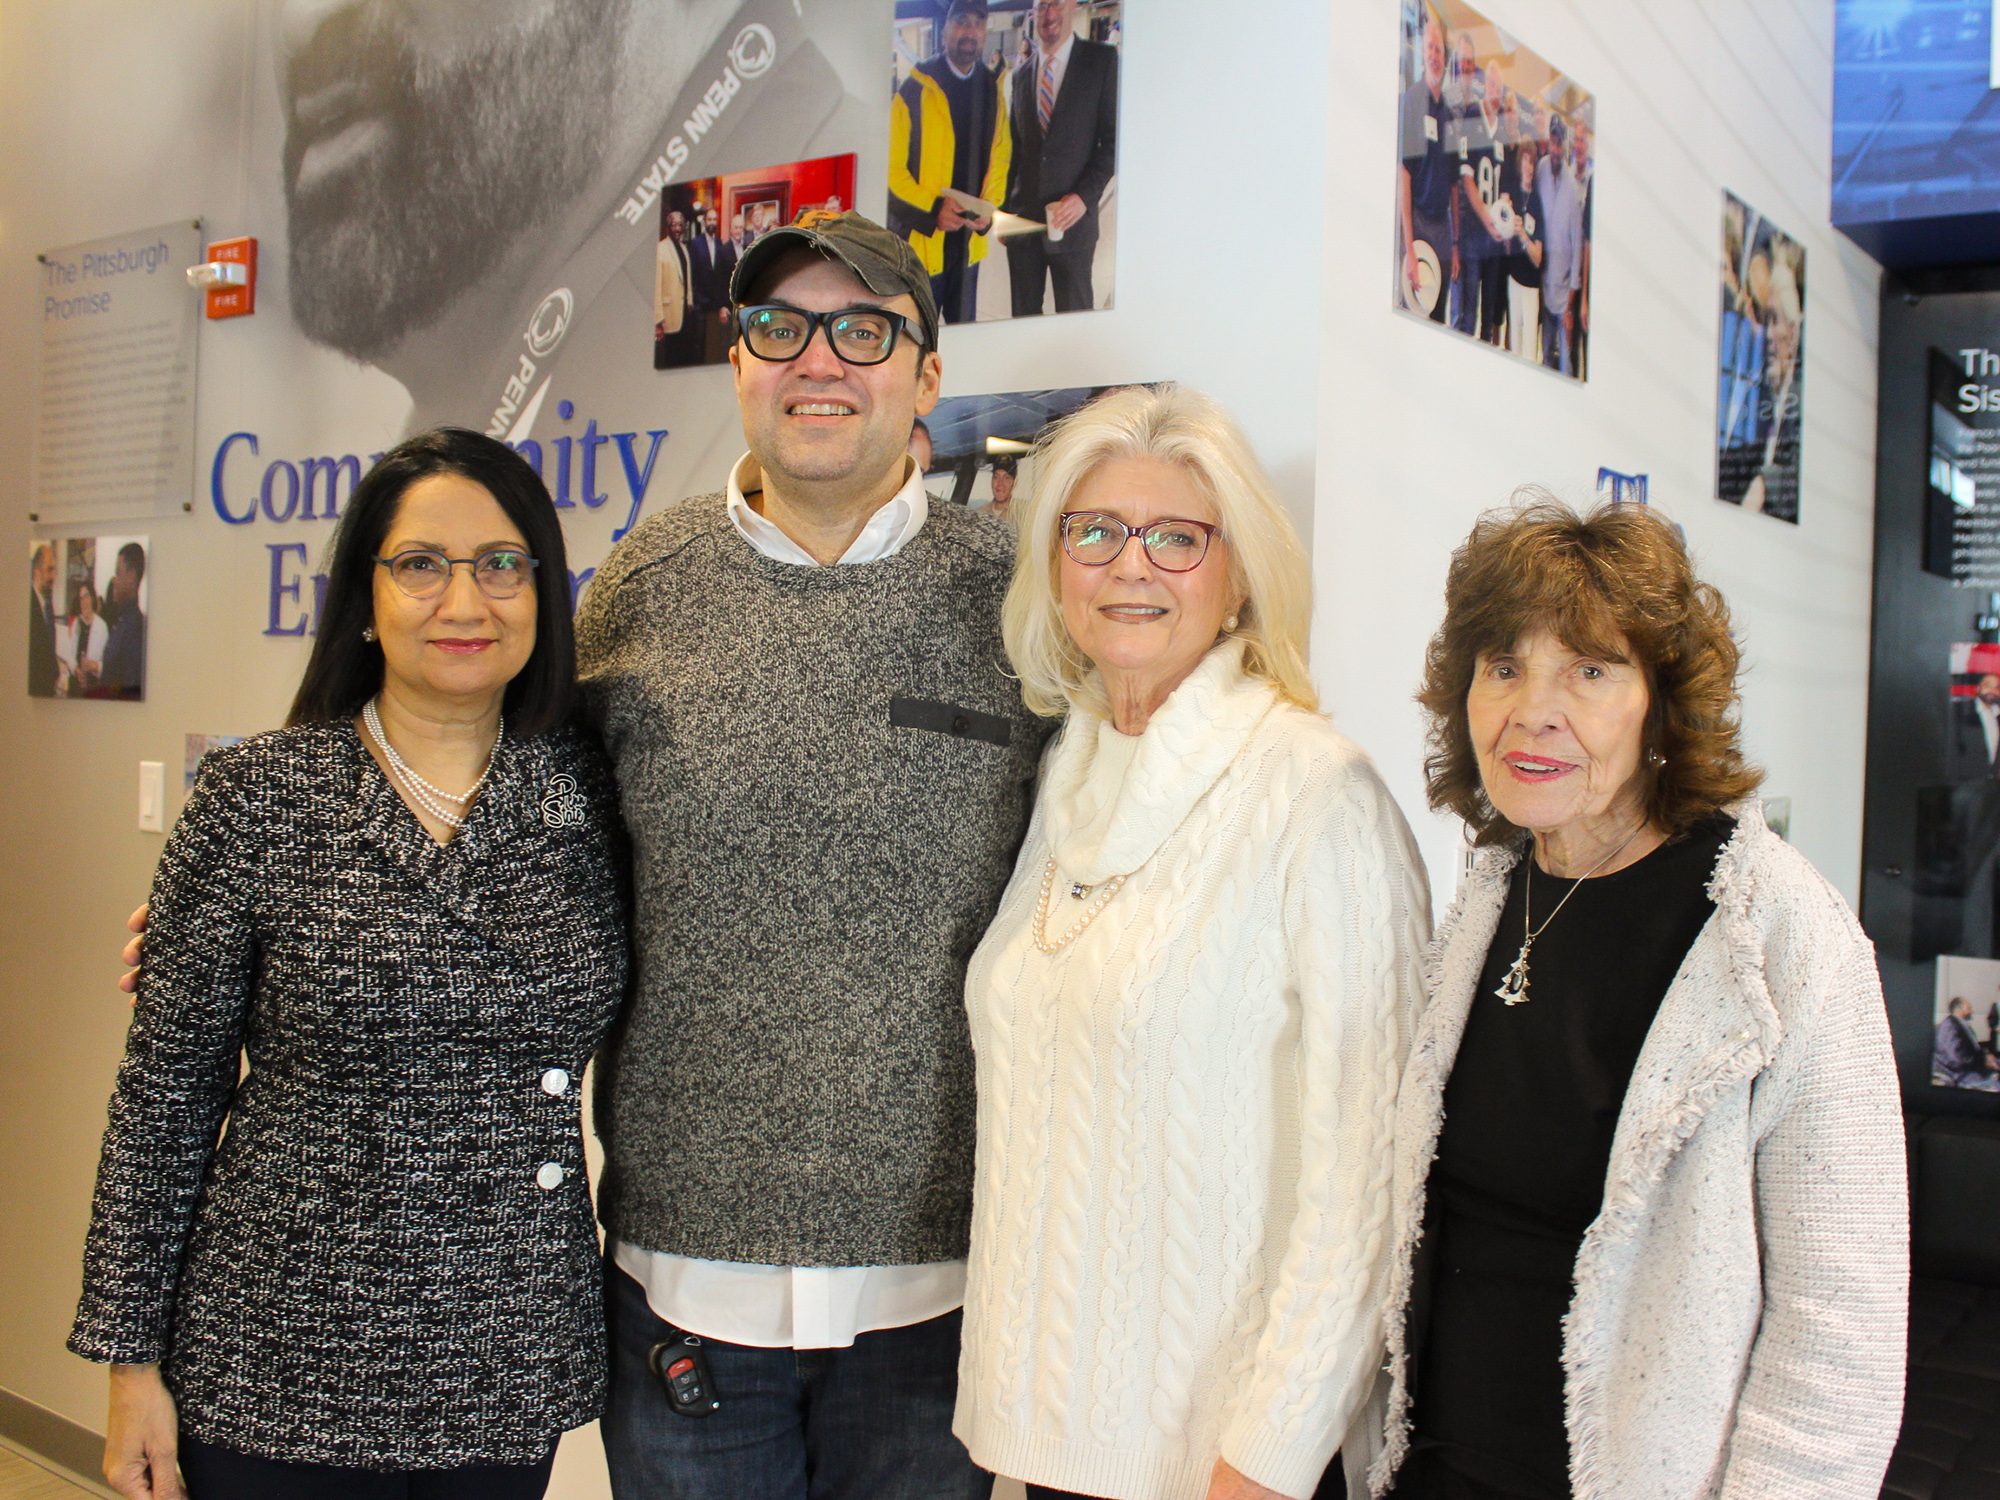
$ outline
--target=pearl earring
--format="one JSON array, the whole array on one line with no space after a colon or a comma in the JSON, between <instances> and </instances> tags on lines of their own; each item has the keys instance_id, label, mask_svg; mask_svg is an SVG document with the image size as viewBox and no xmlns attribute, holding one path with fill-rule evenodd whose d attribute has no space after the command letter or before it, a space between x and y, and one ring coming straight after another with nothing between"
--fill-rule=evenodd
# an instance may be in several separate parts
<instances>
[{"instance_id":1,"label":"pearl earring","mask_svg":"<svg viewBox=\"0 0 2000 1500\"><path fill-rule=\"evenodd\" d=\"M1223 623L1225 631L1234 631L1237 627L1239 622L1238 616L1232 613L1226 617Z\"/></svg>"},{"instance_id":2,"label":"pearl earring","mask_svg":"<svg viewBox=\"0 0 2000 1500\"><path fill-rule=\"evenodd\" d=\"M366 642L374 642L376 639L376 633L372 625L364 627L360 637Z\"/></svg>"}]
</instances>

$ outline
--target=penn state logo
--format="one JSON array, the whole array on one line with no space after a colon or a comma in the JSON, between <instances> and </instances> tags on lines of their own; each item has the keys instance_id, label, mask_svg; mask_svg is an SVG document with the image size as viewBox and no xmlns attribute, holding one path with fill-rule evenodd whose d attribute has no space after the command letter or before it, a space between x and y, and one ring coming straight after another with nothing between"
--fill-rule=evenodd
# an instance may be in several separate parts
<instances>
[{"instance_id":1,"label":"penn state logo","mask_svg":"<svg viewBox=\"0 0 2000 1500\"><path fill-rule=\"evenodd\" d=\"M558 829L582 827L586 820L586 805L575 778L564 772L552 778L541 802L543 820L548 827Z\"/></svg>"},{"instance_id":2,"label":"penn state logo","mask_svg":"<svg viewBox=\"0 0 2000 1500\"><path fill-rule=\"evenodd\" d=\"M525 335L529 348L537 358L544 357L560 343L566 332L574 312L574 298L569 288L557 288L545 297L533 316Z\"/></svg>"},{"instance_id":3,"label":"penn state logo","mask_svg":"<svg viewBox=\"0 0 2000 1500\"><path fill-rule=\"evenodd\" d=\"M777 49L774 33L761 23L753 23L746 26L738 33L729 50L730 59L738 75L745 80L753 79L767 72L774 63Z\"/></svg>"}]
</instances>

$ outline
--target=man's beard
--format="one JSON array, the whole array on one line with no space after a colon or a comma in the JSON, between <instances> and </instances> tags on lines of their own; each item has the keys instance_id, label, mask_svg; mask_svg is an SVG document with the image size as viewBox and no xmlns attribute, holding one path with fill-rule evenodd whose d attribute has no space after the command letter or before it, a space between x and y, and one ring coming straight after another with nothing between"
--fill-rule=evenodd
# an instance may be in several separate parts
<instances>
[{"instance_id":1,"label":"man's beard","mask_svg":"<svg viewBox=\"0 0 2000 1500\"><path fill-rule=\"evenodd\" d=\"M309 337L363 361L380 360L411 334L432 324L495 267L520 236L546 224L597 172L609 134L616 56L630 0L565 0L544 23L504 31L478 51L442 64L414 55L403 32L371 6L351 8L327 23L290 65L286 82L289 125L284 166L289 221L291 303L295 322ZM373 122L386 138L303 185L299 172L315 139L332 141L347 125ZM339 99L332 121L303 122L299 104L317 95ZM340 84L352 83L353 99L341 97Z\"/></svg>"}]
</instances>

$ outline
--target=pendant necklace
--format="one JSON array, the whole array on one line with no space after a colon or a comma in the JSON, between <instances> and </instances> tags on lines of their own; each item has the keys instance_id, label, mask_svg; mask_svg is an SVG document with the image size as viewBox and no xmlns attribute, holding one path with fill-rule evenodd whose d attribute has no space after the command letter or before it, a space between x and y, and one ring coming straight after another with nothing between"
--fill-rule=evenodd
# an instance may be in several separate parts
<instances>
[{"instance_id":1,"label":"pendant necklace","mask_svg":"<svg viewBox=\"0 0 2000 1500\"><path fill-rule=\"evenodd\" d=\"M1051 898L1057 875L1057 861L1051 855L1045 869L1031 932L1035 944L1043 953L1052 955L1077 936L1101 913L1125 882L1127 876L1117 875L1102 883L1096 898L1061 935L1051 940L1048 933ZM1071 898L1081 901L1089 897L1093 887L1076 881L1068 887Z\"/></svg>"},{"instance_id":2,"label":"pendant necklace","mask_svg":"<svg viewBox=\"0 0 2000 1500\"><path fill-rule=\"evenodd\" d=\"M1524 940L1516 957L1494 994L1510 1007L1528 1000L1529 957L1532 944L1553 921L1569 898L1583 883L1624 851L1645 825L1643 821L1625 840L1588 872L1576 881L1539 928L1531 927L1531 900L1534 852L1531 846L1527 854L1527 867L1524 878Z\"/></svg>"}]
</instances>

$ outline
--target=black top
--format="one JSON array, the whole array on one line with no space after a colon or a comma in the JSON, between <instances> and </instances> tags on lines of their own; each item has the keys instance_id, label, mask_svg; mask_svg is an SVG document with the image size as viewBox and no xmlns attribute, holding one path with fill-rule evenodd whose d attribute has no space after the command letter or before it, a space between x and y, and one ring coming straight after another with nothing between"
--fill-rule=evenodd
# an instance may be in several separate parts
<instances>
[{"instance_id":1,"label":"black top","mask_svg":"<svg viewBox=\"0 0 2000 1500\"><path fill-rule=\"evenodd\" d=\"M622 853L609 770L589 737L573 729L498 744L483 792L456 837L441 846L421 827L347 722L289 728L208 754L152 884L146 965L104 1140L71 1350L96 1361L161 1362L185 1433L253 1455L287 1461L402 1470L537 1461L558 1434L599 1414L606 1380L599 1262L580 1131L581 1075L625 992Z\"/></svg>"},{"instance_id":2,"label":"black top","mask_svg":"<svg viewBox=\"0 0 2000 1500\"><path fill-rule=\"evenodd\" d=\"M1528 179L1524 182L1521 175L1521 158L1527 148L1516 145L1508 148L1501 189L1509 197L1516 221L1525 239L1539 245L1543 242L1544 214L1531 157ZM1517 239L1507 260L1509 274L1513 280L1525 286L1539 288L1541 280L1541 267Z\"/></svg>"},{"instance_id":3,"label":"black top","mask_svg":"<svg viewBox=\"0 0 2000 1500\"><path fill-rule=\"evenodd\" d=\"M1421 1350L1413 1379L1418 1471L1442 1466L1455 1474L1447 1492L1553 1500L1570 1495L1560 1325L1572 1298L1574 1266L1584 1234L1601 1210L1614 1133L1630 1077L1660 1003L1714 906L1705 889L1734 823L1719 815L1625 869L1580 883L1548 876L1524 858L1516 869L1444 1096L1444 1120L1432 1169L1409 1347ZM1521 947L1529 885L1538 937L1531 952L1527 1000L1509 1006L1495 994ZM1421 1493L1406 1474L1398 1492Z\"/></svg>"},{"instance_id":4,"label":"black top","mask_svg":"<svg viewBox=\"0 0 2000 1500\"><path fill-rule=\"evenodd\" d=\"M1446 140L1456 112L1439 97L1432 96L1424 80L1418 80L1404 95L1401 114L1400 161L1411 175L1412 236L1431 243L1449 275L1449 201L1459 177L1457 160L1448 153Z\"/></svg>"}]
</instances>

